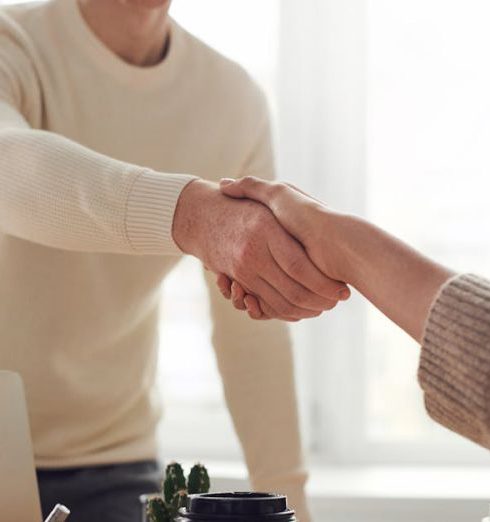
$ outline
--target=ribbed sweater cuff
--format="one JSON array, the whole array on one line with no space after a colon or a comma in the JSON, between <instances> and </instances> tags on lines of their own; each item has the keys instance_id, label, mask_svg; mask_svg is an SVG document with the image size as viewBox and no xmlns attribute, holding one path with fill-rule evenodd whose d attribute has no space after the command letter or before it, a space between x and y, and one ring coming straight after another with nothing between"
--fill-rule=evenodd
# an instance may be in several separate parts
<instances>
[{"instance_id":1,"label":"ribbed sweater cuff","mask_svg":"<svg viewBox=\"0 0 490 522\"><path fill-rule=\"evenodd\" d=\"M436 421L484 446L490 446L490 281L471 275L461 275L449 280L440 290L431 309L426 325L418 374L420 385L424 391L427 411Z\"/></svg>"},{"instance_id":2,"label":"ribbed sweater cuff","mask_svg":"<svg viewBox=\"0 0 490 522\"><path fill-rule=\"evenodd\" d=\"M134 251L143 254L173 255L182 253L174 241L172 235L172 227L174 215L179 196L186 185L195 179L196 176L158 173L150 170L144 170L136 179L128 196L126 216L126 230L129 243Z\"/></svg>"}]
</instances>

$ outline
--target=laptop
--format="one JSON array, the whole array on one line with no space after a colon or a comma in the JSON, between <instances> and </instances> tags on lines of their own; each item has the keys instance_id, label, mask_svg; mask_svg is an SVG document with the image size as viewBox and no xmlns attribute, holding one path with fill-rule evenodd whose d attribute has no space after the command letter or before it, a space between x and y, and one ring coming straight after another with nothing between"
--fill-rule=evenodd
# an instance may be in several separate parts
<instances>
[{"instance_id":1,"label":"laptop","mask_svg":"<svg viewBox=\"0 0 490 522\"><path fill-rule=\"evenodd\" d=\"M20 522L42 522L42 517L33 454L23 383L19 375L8 371L0 371L0 506L1 520Z\"/></svg>"}]
</instances>

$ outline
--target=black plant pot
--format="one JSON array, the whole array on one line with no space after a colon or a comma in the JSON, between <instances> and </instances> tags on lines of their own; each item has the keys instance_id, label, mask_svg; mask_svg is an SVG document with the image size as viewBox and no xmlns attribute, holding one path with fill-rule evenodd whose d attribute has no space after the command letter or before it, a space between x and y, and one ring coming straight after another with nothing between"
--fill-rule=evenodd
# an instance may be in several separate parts
<instances>
[{"instance_id":1,"label":"black plant pot","mask_svg":"<svg viewBox=\"0 0 490 522\"><path fill-rule=\"evenodd\" d=\"M237 493L218 493L194 495L188 496L187 507L180 510L180 515L175 522L296 522L294 511L288 509L286 496L262 493L235 492Z\"/></svg>"}]
</instances>

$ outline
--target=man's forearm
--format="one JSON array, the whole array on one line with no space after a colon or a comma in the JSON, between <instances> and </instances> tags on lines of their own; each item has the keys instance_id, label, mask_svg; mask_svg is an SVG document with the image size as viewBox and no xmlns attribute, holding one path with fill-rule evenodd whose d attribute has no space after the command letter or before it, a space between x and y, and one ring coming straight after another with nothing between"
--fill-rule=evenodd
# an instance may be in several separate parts
<instances>
[{"instance_id":1,"label":"man's forearm","mask_svg":"<svg viewBox=\"0 0 490 522\"><path fill-rule=\"evenodd\" d=\"M424 325L432 302L438 290L447 279L453 275L450 270L429 259L388 233L360 218L327 212L324 215L326 236L339 249L342 271L339 276L353 286L380 310L416 340L421 341Z\"/></svg>"}]
</instances>

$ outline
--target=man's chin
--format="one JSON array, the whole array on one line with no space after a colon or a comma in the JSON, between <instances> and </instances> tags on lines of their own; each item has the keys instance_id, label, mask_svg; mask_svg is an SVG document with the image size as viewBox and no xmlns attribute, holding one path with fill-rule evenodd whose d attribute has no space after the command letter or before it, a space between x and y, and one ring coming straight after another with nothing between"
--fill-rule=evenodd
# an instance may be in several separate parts
<instances>
[{"instance_id":1,"label":"man's chin","mask_svg":"<svg viewBox=\"0 0 490 522\"><path fill-rule=\"evenodd\" d=\"M148 9L157 8L168 7L172 0L124 0L124 3L137 7L148 8Z\"/></svg>"}]
</instances>

